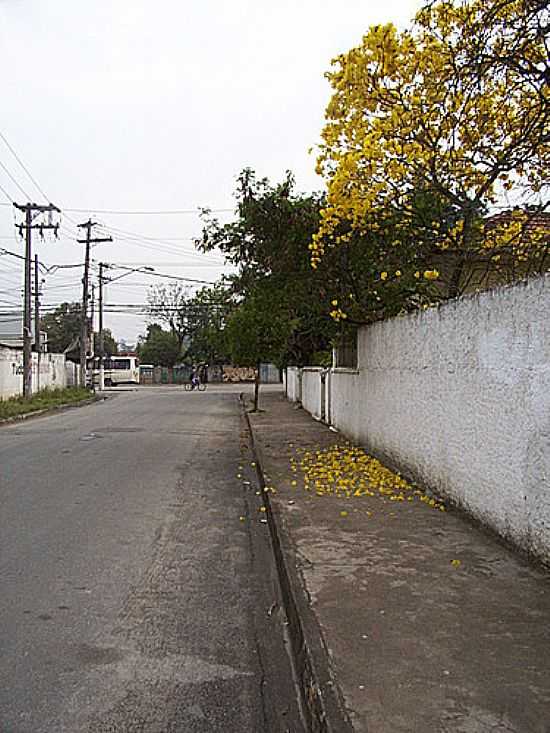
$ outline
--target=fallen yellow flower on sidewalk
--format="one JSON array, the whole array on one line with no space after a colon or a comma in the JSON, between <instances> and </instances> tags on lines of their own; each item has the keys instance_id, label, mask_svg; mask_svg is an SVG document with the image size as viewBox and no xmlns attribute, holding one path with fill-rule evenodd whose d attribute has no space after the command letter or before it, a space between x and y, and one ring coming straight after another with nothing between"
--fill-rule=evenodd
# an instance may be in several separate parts
<instances>
[{"instance_id":1,"label":"fallen yellow flower on sidewalk","mask_svg":"<svg viewBox=\"0 0 550 733\"><path fill-rule=\"evenodd\" d=\"M367 453L361 448L345 442L322 449L304 451L299 466L303 475L304 487L306 491L313 489L318 497L327 495L351 497L378 497L393 502L410 502L419 501L434 509L445 510L440 500L427 494L408 483L398 472L393 472ZM295 459L291 458L290 462L291 470L295 470ZM298 485L297 480L290 480L290 486Z\"/></svg>"},{"instance_id":2,"label":"fallen yellow flower on sidewalk","mask_svg":"<svg viewBox=\"0 0 550 733\"><path fill-rule=\"evenodd\" d=\"M458 559L454 559L451 561L451 565L454 567L458 567L461 565L461 561Z\"/></svg>"}]
</instances>

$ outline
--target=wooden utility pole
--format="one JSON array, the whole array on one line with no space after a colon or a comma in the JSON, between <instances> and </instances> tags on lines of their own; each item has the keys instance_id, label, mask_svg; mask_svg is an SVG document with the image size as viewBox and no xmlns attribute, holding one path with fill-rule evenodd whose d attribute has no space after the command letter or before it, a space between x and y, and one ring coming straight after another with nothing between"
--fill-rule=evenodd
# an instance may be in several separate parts
<instances>
[{"instance_id":1,"label":"wooden utility pole","mask_svg":"<svg viewBox=\"0 0 550 733\"><path fill-rule=\"evenodd\" d=\"M99 265L99 295L98 297L99 313L99 387L100 392L104 390L104 344L103 321L103 271L106 266L102 261Z\"/></svg>"},{"instance_id":2,"label":"wooden utility pole","mask_svg":"<svg viewBox=\"0 0 550 733\"><path fill-rule=\"evenodd\" d=\"M96 285L92 284L91 289L92 293L91 294L91 298L90 321L89 319L90 327L90 331L92 335L91 337L92 347L92 352L95 353L93 345L94 322L95 318L95 289Z\"/></svg>"},{"instance_id":3,"label":"wooden utility pole","mask_svg":"<svg viewBox=\"0 0 550 733\"><path fill-rule=\"evenodd\" d=\"M101 238L92 238L91 236L93 227L97 224L90 220L77 226L86 230L86 239L76 241L86 245L85 254L84 272L82 281L83 287L81 318L80 349L80 386L86 386L86 364L88 333L88 324L87 313L89 282L90 249L92 244L95 244L113 241L111 237Z\"/></svg>"},{"instance_id":4,"label":"wooden utility pole","mask_svg":"<svg viewBox=\"0 0 550 733\"><path fill-rule=\"evenodd\" d=\"M32 391L32 325L31 320L32 297L31 293L32 285L32 229L38 229L42 235L45 230L53 230L57 236L59 224L46 223L33 224L33 220L36 215L55 212L60 213L59 208L51 204L45 205L39 205L32 203L21 205L13 203L16 208L25 214L25 223L18 225L20 233L25 229L25 260L24 293L23 342L23 365L24 369L23 380L23 394L25 398L30 398Z\"/></svg>"},{"instance_id":5,"label":"wooden utility pole","mask_svg":"<svg viewBox=\"0 0 550 733\"><path fill-rule=\"evenodd\" d=\"M39 270L38 255L35 254L34 265L34 312L35 350L37 353L38 364L37 362L36 388L38 392L40 389L41 348L40 329L39 306Z\"/></svg>"}]
</instances>

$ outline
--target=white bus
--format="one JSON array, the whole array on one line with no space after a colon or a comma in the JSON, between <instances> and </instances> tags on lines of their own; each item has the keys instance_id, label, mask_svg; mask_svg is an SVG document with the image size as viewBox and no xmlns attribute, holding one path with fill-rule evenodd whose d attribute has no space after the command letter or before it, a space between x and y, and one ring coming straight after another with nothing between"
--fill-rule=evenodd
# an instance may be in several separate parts
<instances>
[{"instance_id":1,"label":"white bus","mask_svg":"<svg viewBox=\"0 0 550 733\"><path fill-rule=\"evenodd\" d=\"M104 365L104 378L105 386L114 386L127 383L139 384L140 380L139 365L139 359L135 356L130 356L123 355L119 356L113 356L105 358Z\"/></svg>"}]
</instances>

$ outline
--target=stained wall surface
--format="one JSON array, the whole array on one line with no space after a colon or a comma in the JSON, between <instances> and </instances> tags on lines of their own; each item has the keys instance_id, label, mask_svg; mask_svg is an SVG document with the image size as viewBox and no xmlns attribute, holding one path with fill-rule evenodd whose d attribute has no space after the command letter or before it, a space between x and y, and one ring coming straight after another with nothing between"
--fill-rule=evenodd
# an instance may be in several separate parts
<instances>
[{"instance_id":1,"label":"stained wall surface","mask_svg":"<svg viewBox=\"0 0 550 733\"><path fill-rule=\"evenodd\" d=\"M66 362L65 354L42 354L39 366L38 361L38 354L32 353L32 380L33 390L48 388L53 389L67 387ZM23 388L23 349L15 349L0 346L0 399L5 399L22 394Z\"/></svg>"},{"instance_id":2,"label":"stained wall surface","mask_svg":"<svg viewBox=\"0 0 550 733\"><path fill-rule=\"evenodd\" d=\"M293 402L299 402L301 399L301 370L297 367L288 367L285 371L286 378L285 379L285 392L288 399Z\"/></svg>"},{"instance_id":3,"label":"stained wall surface","mask_svg":"<svg viewBox=\"0 0 550 733\"><path fill-rule=\"evenodd\" d=\"M550 276L464 298L436 308L365 327L359 333L357 371L333 370L330 381L331 423L433 489L445 495L505 537L534 554L550 560Z\"/></svg>"},{"instance_id":4,"label":"stained wall surface","mask_svg":"<svg viewBox=\"0 0 550 733\"><path fill-rule=\"evenodd\" d=\"M319 367L307 367L302 370L301 387L301 400L303 407L315 417L321 419L323 412L322 406L323 400L323 396L321 376L325 370Z\"/></svg>"}]
</instances>

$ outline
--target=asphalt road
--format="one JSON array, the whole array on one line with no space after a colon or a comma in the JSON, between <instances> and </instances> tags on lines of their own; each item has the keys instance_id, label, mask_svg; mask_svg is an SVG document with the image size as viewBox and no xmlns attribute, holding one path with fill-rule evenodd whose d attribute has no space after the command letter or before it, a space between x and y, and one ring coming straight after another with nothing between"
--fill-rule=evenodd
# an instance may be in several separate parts
<instances>
[{"instance_id":1,"label":"asphalt road","mask_svg":"<svg viewBox=\"0 0 550 733\"><path fill-rule=\"evenodd\" d=\"M121 392L100 403L0 428L0 733L199 732L249 733L301 731L283 633L284 619L277 603L274 573L265 524L260 523L253 474L235 388L211 388L205 393L185 393L181 388L162 387ZM253 484L243 486L242 472Z\"/></svg>"}]
</instances>

